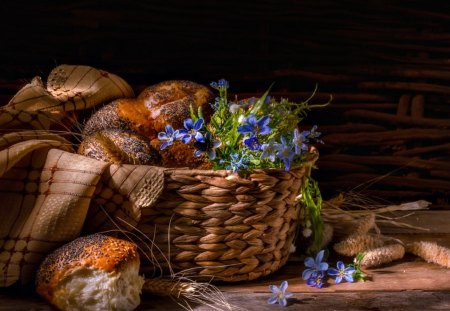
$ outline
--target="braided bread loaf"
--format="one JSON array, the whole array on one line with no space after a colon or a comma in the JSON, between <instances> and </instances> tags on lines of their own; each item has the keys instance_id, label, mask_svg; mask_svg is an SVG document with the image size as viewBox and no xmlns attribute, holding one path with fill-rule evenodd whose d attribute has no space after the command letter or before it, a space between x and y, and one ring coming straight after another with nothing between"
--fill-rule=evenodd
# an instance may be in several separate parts
<instances>
[{"instance_id":1,"label":"braided bread loaf","mask_svg":"<svg viewBox=\"0 0 450 311\"><path fill-rule=\"evenodd\" d=\"M161 142L157 138L158 133L164 131L166 125L169 124L176 129L182 128L184 120L190 117L190 105L196 112L200 106L206 119L211 115L212 110L209 104L213 97L213 93L205 86L187 80L170 80L153 85L147 88L135 99L122 99L116 100L105 106L92 115L85 125L83 132L83 140L79 146L78 153L100 160L116 163L125 163L173 167L209 168L209 164L205 157L196 158L192 155L194 150L192 145L185 145L176 141L173 146L165 150L159 150Z\"/></svg>"}]
</instances>

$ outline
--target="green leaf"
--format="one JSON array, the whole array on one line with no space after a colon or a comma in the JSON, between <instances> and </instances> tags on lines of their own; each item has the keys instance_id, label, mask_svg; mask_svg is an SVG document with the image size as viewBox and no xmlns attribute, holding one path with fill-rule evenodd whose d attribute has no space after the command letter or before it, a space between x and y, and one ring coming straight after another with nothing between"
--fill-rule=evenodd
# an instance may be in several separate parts
<instances>
[{"instance_id":1,"label":"green leaf","mask_svg":"<svg viewBox=\"0 0 450 311\"><path fill-rule=\"evenodd\" d=\"M190 104L189 108L190 112L190 116L194 123L196 122L198 118L197 117L195 114L192 104Z\"/></svg>"},{"instance_id":2,"label":"green leaf","mask_svg":"<svg viewBox=\"0 0 450 311\"><path fill-rule=\"evenodd\" d=\"M274 84L275 83L272 83L266 92L258 99L253 107L250 112L250 114L256 114L261 108L264 102L270 91L270 90Z\"/></svg>"}]
</instances>

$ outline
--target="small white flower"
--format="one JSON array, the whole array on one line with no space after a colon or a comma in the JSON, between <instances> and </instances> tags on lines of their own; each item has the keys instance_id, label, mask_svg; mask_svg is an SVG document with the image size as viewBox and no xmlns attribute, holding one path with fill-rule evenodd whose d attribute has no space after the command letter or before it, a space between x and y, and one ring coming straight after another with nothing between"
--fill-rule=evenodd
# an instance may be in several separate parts
<instances>
[{"instance_id":1,"label":"small white flower","mask_svg":"<svg viewBox=\"0 0 450 311\"><path fill-rule=\"evenodd\" d=\"M311 236L312 234L312 230L309 228L305 228L302 232L303 236L307 238Z\"/></svg>"},{"instance_id":2,"label":"small white flower","mask_svg":"<svg viewBox=\"0 0 450 311\"><path fill-rule=\"evenodd\" d=\"M237 113L240 109L240 106L238 104L234 104L234 103L230 105L229 109L230 113L235 114L233 113Z\"/></svg>"},{"instance_id":3,"label":"small white flower","mask_svg":"<svg viewBox=\"0 0 450 311\"><path fill-rule=\"evenodd\" d=\"M296 251L296 247L293 243L292 245L291 243L289 252L291 253L295 253Z\"/></svg>"},{"instance_id":4,"label":"small white flower","mask_svg":"<svg viewBox=\"0 0 450 311\"><path fill-rule=\"evenodd\" d=\"M245 115L240 115L238 119L238 121L241 125L242 124L246 121L246 119Z\"/></svg>"}]
</instances>

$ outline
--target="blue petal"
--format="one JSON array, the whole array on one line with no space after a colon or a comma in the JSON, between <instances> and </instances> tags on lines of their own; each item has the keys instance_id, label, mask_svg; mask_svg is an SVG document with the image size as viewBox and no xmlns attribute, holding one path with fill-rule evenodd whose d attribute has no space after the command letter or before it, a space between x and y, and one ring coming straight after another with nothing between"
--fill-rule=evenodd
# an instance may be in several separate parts
<instances>
[{"instance_id":1,"label":"blue petal","mask_svg":"<svg viewBox=\"0 0 450 311\"><path fill-rule=\"evenodd\" d=\"M287 292L289 293L285 293L284 296L284 297L289 298L293 296L294 294L291 292Z\"/></svg>"},{"instance_id":2,"label":"blue petal","mask_svg":"<svg viewBox=\"0 0 450 311\"><path fill-rule=\"evenodd\" d=\"M184 135L181 139L181 140L184 144L188 144L190 141L192 137L190 136L192 135L187 134L189 135Z\"/></svg>"},{"instance_id":3,"label":"blue petal","mask_svg":"<svg viewBox=\"0 0 450 311\"><path fill-rule=\"evenodd\" d=\"M320 271L324 271L328 270L328 265L329 267L328 263L324 262L323 262L319 264L318 270Z\"/></svg>"},{"instance_id":4,"label":"blue petal","mask_svg":"<svg viewBox=\"0 0 450 311\"><path fill-rule=\"evenodd\" d=\"M343 262L342 261L338 261L337 264L337 268L340 270L344 270L345 268L345 266Z\"/></svg>"},{"instance_id":5,"label":"blue petal","mask_svg":"<svg viewBox=\"0 0 450 311\"><path fill-rule=\"evenodd\" d=\"M194 126L193 121L191 118L187 118L189 119L184 120L184 127L188 130L189 130L193 129Z\"/></svg>"},{"instance_id":6,"label":"blue petal","mask_svg":"<svg viewBox=\"0 0 450 311\"><path fill-rule=\"evenodd\" d=\"M247 119L246 122L253 127L257 124L257 120L254 114L250 114Z\"/></svg>"},{"instance_id":7,"label":"blue petal","mask_svg":"<svg viewBox=\"0 0 450 311\"><path fill-rule=\"evenodd\" d=\"M307 280L310 279L314 271L315 270L309 269L305 269L307 270L304 270L302 274L302 278L303 280Z\"/></svg>"},{"instance_id":8,"label":"blue petal","mask_svg":"<svg viewBox=\"0 0 450 311\"><path fill-rule=\"evenodd\" d=\"M203 118L199 118L195 123L194 126L193 126L196 131L200 130L202 127L204 123L204 119Z\"/></svg>"},{"instance_id":9,"label":"blue petal","mask_svg":"<svg viewBox=\"0 0 450 311\"><path fill-rule=\"evenodd\" d=\"M280 136L281 143L285 146L286 144L286 138L285 140L284 136Z\"/></svg>"},{"instance_id":10,"label":"blue petal","mask_svg":"<svg viewBox=\"0 0 450 311\"><path fill-rule=\"evenodd\" d=\"M306 285L311 286L315 286L315 280L312 278L308 278L306 281Z\"/></svg>"},{"instance_id":11,"label":"blue petal","mask_svg":"<svg viewBox=\"0 0 450 311\"><path fill-rule=\"evenodd\" d=\"M174 132L174 136L178 139L188 134L188 131L184 129L179 129L181 130L178 130Z\"/></svg>"},{"instance_id":12,"label":"blue petal","mask_svg":"<svg viewBox=\"0 0 450 311\"><path fill-rule=\"evenodd\" d=\"M159 132L158 135L158 139L161 140L165 140L169 139L166 133L164 132Z\"/></svg>"},{"instance_id":13,"label":"blue petal","mask_svg":"<svg viewBox=\"0 0 450 311\"><path fill-rule=\"evenodd\" d=\"M304 265L309 268L313 268L315 265L314 259L311 257L307 257L304 261Z\"/></svg>"},{"instance_id":14,"label":"blue petal","mask_svg":"<svg viewBox=\"0 0 450 311\"><path fill-rule=\"evenodd\" d=\"M284 158L283 160L285 167L285 171L289 171L290 169L291 162L288 158Z\"/></svg>"},{"instance_id":15,"label":"blue petal","mask_svg":"<svg viewBox=\"0 0 450 311\"><path fill-rule=\"evenodd\" d=\"M197 150L194 152L194 156L196 157L200 157L202 155L202 151L201 150Z\"/></svg>"},{"instance_id":16,"label":"blue petal","mask_svg":"<svg viewBox=\"0 0 450 311\"><path fill-rule=\"evenodd\" d=\"M356 270L356 269L352 267L349 267L345 268L345 273L350 275L354 273Z\"/></svg>"},{"instance_id":17,"label":"blue petal","mask_svg":"<svg viewBox=\"0 0 450 311\"><path fill-rule=\"evenodd\" d=\"M339 271L338 270L334 268L330 268L331 269L328 269L327 273L329 273L327 274L331 276L335 276L339 275Z\"/></svg>"},{"instance_id":18,"label":"blue petal","mask_svg":"<svg viewBox=\"0 0 450 311\"><path fill-rule=\"evenodd\" d=\"M341 283L342 279L342 276L338 275L335 280L336 285L337 284Z\"/></svg>"},{"instance_id":19,"label":"blue petal","mask_svg":"<svg viewBox=\"0 0 450 311\"><path fill-rule=\"evenodd\" d=\"M324 255L324 250L322 250L318 252L316 256L315 261L317 265L322 262Z\"/></svg>"},{"instance_id":20,"label":"blue petal","mask_svg":"<svg viewBox=\"0 0 450 311\"><path fill-rule=\"evenodd\" d=\"M160 150L163 150L169 146L172 145L172 141L168 141L164 142L162 145L161 143Z\"/></svg>"},{"instance_id":21,"label":"blue petal","mask_svg":"<svg viewBox=\"0 0 450 311\"><path fill-rule=\"evenodd\" d=\"M219 147L223 144L222 143L221 141L213 141L212 146L213 144L212 148L214 148L214 149Z\"/></svg>"},{"instance_id":22,"label":"blue petal","mask_svg":"<svg viewBox=\"0 0 450 311\"><path fill-rule=\"evenodd\" d=\"M258 120L257 123L260 127L261 127L268 126L266 125L270 122L270 118L268 116L264 116Z\"/></svg>"},{"instance_id":23,"label":"blue petal","mask_svg":"<svg viewBox=\"0 0 450 311\"><path fill-rule=\"evenodd\" d=\"M283 281L280 286L280 290L283 292L285 292L288 287L288 283L287 281Z\"/></svg>"},{"instance_id":24,"label":"blue petal","mask_svg":"<svg viewBox=\"0 0 450 311\"><path fill-rule=\"evenodd\" d=\"M207 153L208 157L210 160L214 160L216 157L216 153L214 149L210 150L208 150Z\"/></svg>"},{"instance_id":25,"label":"blue petal","mask_svg":"<svg viewBox=\"0 0 450 311\"><path fill-rule=\"evenodd\" d=\"M198 132L197 132L195 136L195 139L197 142L204 143L205 141L203 134L202 134Z\"/></svg>"},{"instance_id":26,"label":"blue petal","mask_svg":"<svg viewBox=\"0 0 450 311\"><path fill-rule=\"evenodd\" d=\"M269 288L271 292L276 294L280 292L280 288L279 290L278 286L274 285L269 285Z\"/></svg>"},{"instance_id":27,"label":"blue petal","mask_svg":"<svg viewBox=\"0 0 450 311\"><path fill-rule=\"evenodd\" d=\"M170 125L166 125L165 127L167 135L168 133L170 137L171 136L172 136L174 131L173 127Z\"/></svg>"},{"instance_id":28,"label":"blue petal","mask_svg":"<svg viewBox=\"0 0 450 311\"><path fill-rule=\"evenodd\" d=\"M238 127L238 133L244 134L248 133L252 133L253 131L253 127L249 125L243 125Z\"/></svg>"},{"instance_id":29,"label":"blue petal","mask_svg":"<svg viewBox=\"0 0 450 311\"><path fill-rule=\"evenodd\" d=\"M353 275L346 275L348 274L344 275L344 277L346 281L351 283L355 281L354 280L352 276Z\"/></svg>"},{"instance_id":30,"label":"blue petal","mask_svg":"<svg viewBox=\"0 0 450 311\"><path fill-rule=\"evenodd\" d=\"M270 297L267 301L268 304L274 304L278 302L278 297L276 296L272 296L274 297Z\"/></svg>"},{"instance_id":31,"label":"blue petal","mask_svg":"<svg viewBox=\"0 0 450 311\"><path fill-rule=\"evenodd\" d=\"M196 141L199 141L204 142L204 139L202 134L198 132L196 132L194 137Z\"/></svg>"},{"instance_id":32,"label":"blue petal","mask_svg":"<svg viewBox=\"0 0 450 311\"><path fill-rule=\"evenodd\" d=\"M259 134L264 135L268 134L272 132L272 129L268 126L265 125L261 127Z\"/></svg>"},{"instance_id":33,"label":"blue petal","mask_svg":"<svg viewBox=\"0 0 450 311\"><path fill-rule=\"evenodd\" d=\"M283 307L287 306L287 300L285 298L281 298L279 302L281 306L282 305Z\"/></svg>"}]
</instances>

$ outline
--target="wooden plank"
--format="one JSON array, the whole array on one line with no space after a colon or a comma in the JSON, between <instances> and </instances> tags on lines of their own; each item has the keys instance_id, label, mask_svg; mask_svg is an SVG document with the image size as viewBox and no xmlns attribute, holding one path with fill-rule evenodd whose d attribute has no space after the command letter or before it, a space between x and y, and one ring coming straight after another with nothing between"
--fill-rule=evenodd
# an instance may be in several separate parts
<instances>
[{"instance_id":1,"label":"wooden plank","mask_svg":"<svg viewBox=\"0 0 450 311\"><path fill-rule=\"evenodd\" d=\"M325 293L318 291L314 293L294 293L293 297L288 299L288 306L282 310L300 310L307 311L330 310L331 306L333 310L339 311L368 310L395 310L399 311L420 310L450 310L450 292L438 291L434 292L420 291L388 292L351 292ZM264 292L248 293L231 292L225 294L227 301L232 305L241 307L232 310L248 310L269 311L278 310L279 306L267 305L267 299L272 295L268 290ZM0 311L8 311L12 310L19 311L39 310L42 311L51 311L55 310L37 297L11 297L0 294ZM145 297L141 304L135 311L169 311L185 310L170 299L161 297L153 297ZM210 311L214 309L203 305L191 304L192 309L196 311Z\"/></svg>"},{"instance_id":2,"label":"wooden plank","mask_svg":"<svg viewBox=\"0 0 450 311\"><path fill-rule=\"evenodd\" d=\"M313 288L306 285L305 281L301 279L301 273L304 269L303 262L291 263L270 277L265 279L238 285L224 285L219 287L226 292L242 292L240 293L267 292L269 284L279 285L284 280L288 280L290 291L298 293L328 293L351 292L383 291L388 292L395 292L416 290L431 291L450 291L450 270L437 265L424 262L414 257L407 257L406 259L383 267L364 270L371 278L365 282L334 284L334 280L328 280L322 289ZM352 259L338 258L349 264ZM328 261L332 266L335 261Z\"/></svg>"},{"instance_id":3,"label":"wooden plank","mask_svg":"<svg viewBox=\"0 0 450 311\"><path fill-rule=\"evenodd\" d=\"M227 294L230 303L238 306L245 310L271 311L278 310L295 310L310 311L325 310L344 311L367 310L371 311L378 310L414 311L433 310L450 310L450 293L446 292L422 292L412 291L410 292L393 293L379 292L326 294L320 293L308 294L304 293L300 294L295 294L294 297L288 299L288 304L286 308L276 305L268 305L266 300L270 297L270 293L253 293L251 297L239 293ZM212 310L204 306L200 306L193 309L197 311L206 311Z\"/></svg>"},{"instance_id":4,"label":"wooden plank","mask_svg":"<svg viewBox=\"0 0 450 311\"><path fill-rule=\"evenodd\" d=\"M426 231L422 231L413 229L396 227L396 226L388 224L379 224L379 227L384 234L396 234L400 233L423 234L425 233L430 234L450 234L450 228L449 224L450 220L450 210L438 210L428 211L398 211L388 215L390 217L397 217L398 221L417 227L421 227L427 229Z\"/></svg>"}]
</instances>

